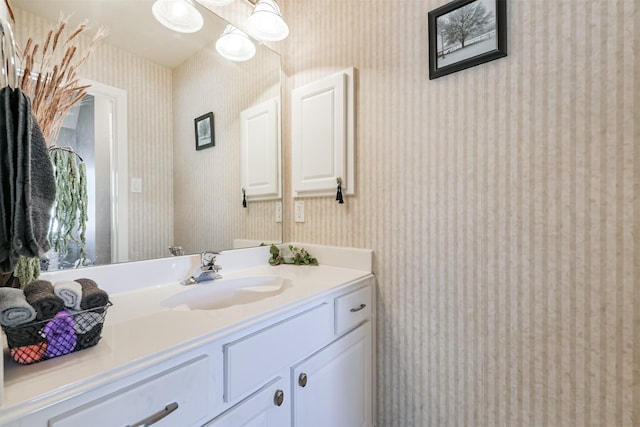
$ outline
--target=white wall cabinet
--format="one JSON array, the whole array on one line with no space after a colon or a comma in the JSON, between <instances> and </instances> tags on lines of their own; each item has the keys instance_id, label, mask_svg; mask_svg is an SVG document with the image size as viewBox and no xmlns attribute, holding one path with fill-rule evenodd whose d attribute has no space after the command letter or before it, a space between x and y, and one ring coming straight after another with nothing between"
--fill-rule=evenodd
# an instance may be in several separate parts
<instances>
[{"instance_id":1,"label":"white wall cabinet","mask_svg":"<svg viewBox=\"0 0 640 427\"><path fill-rule=\"evenodd\" d=\"M248 427L373 427L372 327L373 277L369 277L331 294L317 298L286 312L280 313L173 357L145 370L129 375L86 393L60 402L21 419L17 426L27 427L51 427L135 425L173 426Z\"/></svg>"},{"instance_id":2,"label":"white wall cabinet","mask_svg":"<svg viewBox=\"0 0 640 427\"><path fill-rule=\"evenodd\" d=\"M241 129L241 184L248 200L257 200L276 199L281 197L280 190L280 139L278 113L278 103L275 98L242 111L240 115Z\"/></svg>"},{"instance_id":3,"label":"white wall cabinet","mask_svg":"<svg viewBox=\"0 0 640 427\"><path fill-rule=\"evenodd\" d=\"M336 195L337 179L341 178L343 194L354 194L355 185L354 160L354 140L355 136L354 111L355 106L354 69L350 68L336 74L295 89L292 93L292 176L294 197L329 195Z\"/></svg>"}]
</instances>

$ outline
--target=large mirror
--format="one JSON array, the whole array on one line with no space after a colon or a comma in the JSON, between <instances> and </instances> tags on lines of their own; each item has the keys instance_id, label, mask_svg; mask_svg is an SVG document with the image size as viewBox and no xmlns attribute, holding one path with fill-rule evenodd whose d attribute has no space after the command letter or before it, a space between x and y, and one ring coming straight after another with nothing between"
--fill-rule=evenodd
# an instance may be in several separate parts
<instances>
[{"instance_id":1,"label":"large mirror","mask_svg":"<svg viewBox=\"0 0 640 427\"><path fill-rule=\"evenodd\" d=\"M282 220L276 216L280 199L252 200L243 208L241 177L241 142L240 117L243 111L261 103L274 101L280 106L280 56L265 46L256 43L257 53L251 60L233 63L216 53L215 42L228 23L208 9L196 5L204 18L204 27L196 33L188 34L173 32L154 19L151 10L154 0L11 0L16 15L15 34L18 44L24 44L29 37L41 41L62 14L70 15L69 26L73 27L86 18L93 28L108 27L109 35L101 41L81 74L96 87L92 97L80 107L90 111L77 111L62 135L78 128L78 117L94 115L95 152L86 154L89 178L95 180L94 218L90 218L96 228L90 236L94 246L88 257L96 264L140 260L170 256L169 246L181 246L186 254L211 250L216 251L282 240ZM212 113L214 146L198 150L194 119ZM100 183L100 176L106 177L107 187ZM99 110L106 120L100 123ZM89 44L89 36L79 43Z\"/></svg>"}]
</instances>

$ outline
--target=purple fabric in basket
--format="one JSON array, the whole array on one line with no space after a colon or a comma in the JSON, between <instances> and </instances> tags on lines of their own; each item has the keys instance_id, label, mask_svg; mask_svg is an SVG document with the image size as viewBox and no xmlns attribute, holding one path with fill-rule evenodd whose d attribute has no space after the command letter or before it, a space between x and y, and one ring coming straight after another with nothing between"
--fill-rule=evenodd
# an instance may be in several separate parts
<instances>
[{"instance_id":1,"label":"purple fabric in basket","mask_svg":"<svg viewBox=\"0 0 640 427\"><path fill-rule=\"evenodd\" d=\"M54 319L48 322L43 329L42 332L46 339L48 344L45 354L45 358L50 358L70 353L75 350L77 337L75 330L73 317L66 311L61 311L55 315Z\"/></svg>"}]
</instances>

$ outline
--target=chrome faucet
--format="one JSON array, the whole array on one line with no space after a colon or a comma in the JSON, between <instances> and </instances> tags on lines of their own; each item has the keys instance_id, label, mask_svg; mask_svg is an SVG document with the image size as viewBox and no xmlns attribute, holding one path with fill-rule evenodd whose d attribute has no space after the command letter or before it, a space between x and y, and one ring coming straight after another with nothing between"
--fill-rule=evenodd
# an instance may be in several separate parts
<instances>
[{"instance_id":1,"label":"chrome faucet","mask_svg":"<svg viewBox=\"0 0 640 427\"><path fill-rule=\"evenodd\" d=\"M223 277L217 272L223 268L215 263L218 253L212 252L203 252L201 255L201 266L197 269L188 277L179 283L185 286L212 280L220 279Z\"/></svg>"},{"instance_id":2,"label":"chrome faucet","mask_svg":"<svg viewBox=\"0 0 640 427\"><path fill-rule=\"evenodd\" d=\"M171 245L172 246L168 246L168 248L172 256L182 256L184 255L184 251L182 247L181 246L177 246Z\"/></svg>"}]
</instances>

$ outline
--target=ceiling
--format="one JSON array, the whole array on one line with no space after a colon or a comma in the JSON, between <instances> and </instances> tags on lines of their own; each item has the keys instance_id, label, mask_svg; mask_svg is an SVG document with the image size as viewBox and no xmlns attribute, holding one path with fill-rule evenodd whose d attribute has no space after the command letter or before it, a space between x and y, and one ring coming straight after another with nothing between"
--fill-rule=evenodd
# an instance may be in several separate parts
<instances>
[{"instance_id":1,"label":"ceiling","mask_svg":"<svg viewBox=\"0 0 640 427\"><path fill-rule=\"evenodd\" d=\"M92 28L107 27L109 31L106 42L167 67L174 68L198 51L217 40L227 23L209 10L196 3L196 6L203 15L204 27L196 33L185 34L172 31L160 24L152 15L151 8L154 0L11 0L12 7L25 10L57 23L61 12L65 15L70 15L69 22L72 28L87 18Z\"/></svg>"}]
</instances>

